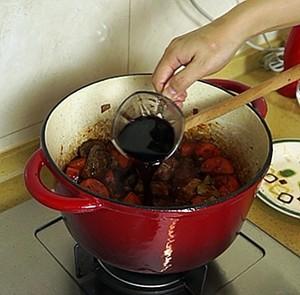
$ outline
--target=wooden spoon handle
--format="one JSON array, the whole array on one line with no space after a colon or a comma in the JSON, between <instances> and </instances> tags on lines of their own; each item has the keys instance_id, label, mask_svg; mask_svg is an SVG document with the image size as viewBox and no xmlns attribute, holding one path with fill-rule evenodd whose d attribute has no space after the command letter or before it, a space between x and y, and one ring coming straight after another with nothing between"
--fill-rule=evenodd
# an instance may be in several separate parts
<instances>
[{"instance_id":1,"label":"wooden spoon handle","mask_svg":"<svg viewBox=\"0 0 300 295\"><path fill-rule=\"evenodd\" d=\"M273 91L293 82L300 79L300 64L295 66L267 80L252 88L251 88L240 94L235 96L232 96L222 101L216 103L202 110L196 114L192 116L186 118L185 123L185 131L200 124L207 122L227 113L248 103L258 98L266 95Z\"/></svg>"}]
</instances>

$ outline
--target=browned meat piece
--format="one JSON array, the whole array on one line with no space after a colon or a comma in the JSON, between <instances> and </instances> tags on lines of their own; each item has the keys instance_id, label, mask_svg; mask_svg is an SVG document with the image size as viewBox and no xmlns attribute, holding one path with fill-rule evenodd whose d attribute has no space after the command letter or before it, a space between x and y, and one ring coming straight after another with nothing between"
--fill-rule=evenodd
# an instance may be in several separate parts
<instances>
[{"instance_id":1,"label":"browned meat piece","mask_svg":"<svg viewBox=\"0 0 300 295\"><path fill-rule=\"evenodd\" d=\"M198 201L191 201L197 196L199 196L198 200L199 198L200 200L200 195L203 198L217 197L219 196L219 192L218 191L210 181L207 176L204 180L203 180L196 178L191 179L188 184L178 189L176 195L178 203L179 202L186 204L187 201L192 203L193 204L194 204Z\"/></svg>"},{"instance_id":2,"label":"browned meat piece","mask_svg":"<svg viewBox=\"0 0 300 295\"><path fill-rule=\"evenodd\" d=\"M169 188L167 184L161 181L152 181L150 187L151 185L151 191L154 197L155 196L168 196L169 194Z\"/></svg>"},{"instance_id":3,"label":"browned meat piece","mask_svg":"<svg viewBox=\"0 0 300 295\"><path fill-rule=\"evenodd\" d=\"M120 185L116 174L114 170L110 169L105 173L104 180L104 181L107 187L108 187L112 194L111 197L115 198L119 198L121 195L122 190L120 189Z\"/></svg>"},{"instance_id":4,"label":"browned meat piece","mask_svg":"<svg viewBox=\"0 0 300 295\"><path fill-rule=\"evenodd\" d=\"M133 170L131 170L129 174L128 172L127 176L126 174L122 181L122 184L124 191L129 192L133 190L137 183L138 179L137 173Z\"/></svg>"},{"instance_id":5,"label":"browned meat piece","mask_svg":"<svg viewBox=\"0 0 300 295\"><path fill-rule=\"evenodd\" d=\"M111 160L110 154L107 151L103 150L103 146L101 145L95 144L91 148L84 168L81 175L84 178L97 178L95 179L101 180L104 178L107 171L110 168Z\"/></svg>"},{"instance_id":6,"label":"browned meat piece","mask_svg":"<svg viewBox=\"0 0 300 295\"><path fill-rule=\"evenodd\" d=\"M167 183L160 181L152 181L151 184L151 190L153 197L153 204L154 206L163 207L174 206L174 200L171 194L171 190L169 185Z\"/></svg>"},{"instance_id":7,"label":"browned meat piece","mask_svg":"<svg viewBox=\"0 0 300 295\"><path fill-rule=\"evenodd\" d=\"M105 183L109 186L114 186L116 182L116 178L114 174L113 169L112 171L111 169L107 171L105 175L105 179L104 177Z\"/></svg>"},{"instance_id":8,"label":"browned meat piece","mask_svg":"<svg viewBox=\"0 0 300 295\"><path fill-rule=\"evenodd\" d=\"M188 158L183 158L179 160L177 167L174 172L173 181L175 186L183 186L187 184L190 180L190 179L195 178L199 170L192 159Z\"/></svg>"},{"instance_id":9,"label":"browned meat piece","mask_svg":"<svg viewBox=\"0 0 300 295\"><path fill-rule=\"evenodd\" d=\"M114 169L112 169L114 177L114 182L111 187L109 183L109 188L115 193L117 194L124 195L124 193L129 193L127 192L134 191L137 195L137 193L134 189L137 183L138 179L137 173L136 173L135 169L131 169L127 170L121 169L114 167Z\"/></svg>"},{"instance_id":10,"label":"browned meat piece","mask_svg":"<svg viewBox=\"0 0 300 295\"><path fill-rule=\"evenodd\" d=\"M189 201L194 198L197 194L197 187L201 184L201 180L197 178L192 178L194 179L190 180L188 184L182 188L181 193L182 191L182 198L183 198L188 201Z\"/></svg>"},{"instance_id":11,"label":"browned meat piece","mask_svg":"<svg viewBox=\"0 0 300 295\"><path fill-rule=\"evenodd\" d=\"M141 179L138 179L138 181L134 188L134 192L139 195L143 194L144 192L144 187L143 183Z\"/></svg>"},{"instance_id":12,"label":"browned meat piece","mask_svg":"<svg viewBox=\"0 0 300 295\"><path fill-rule=\"evenodd\" d=\"M118 167L122 169L126 169L130 168L131 164L132 164L132 160L128 158L123 155L117 150L113 147L113 149L111 151L112 157L114 162L113 163L114 167Z\"/></svg>"},{"instance_id":13,"label":"browned meat piece","mask_svg":"<svg viewBox=\"0 0 300 295\"><path fill-rule=\"evenodd\" d=\"M173 175L174 172L178 164L178 160L177 160L174 158L170 158L162 163L155 173L154 175L154 179L158 179L164 181L169 181Z\"/></svg>"},{"instance_id":14,"label":"browned meat piece","mask_svg":"<svg viewBox=\"0 0 300 295\"><path fill-rule=\"evenodd\" d=\"M219 196L219 192L218 191L214 185L214 181L208 174L203 180L197 187L197 194L203 196L209 196L207 197L214 196Z\"/></svg>"},{"instance_id":15,"label":"browned meat piece","mask_svg":"<svg viewBox=\"0 0 300 295\"><path fill-rule=\"evenodd\" d=\"M82 157L87 158L92 147L96 145L102 150L106 150L107 145L107 141L102 140L90 139L85 142L79 147L79 153L80 157Z\"/></svg>"}]
</instances>

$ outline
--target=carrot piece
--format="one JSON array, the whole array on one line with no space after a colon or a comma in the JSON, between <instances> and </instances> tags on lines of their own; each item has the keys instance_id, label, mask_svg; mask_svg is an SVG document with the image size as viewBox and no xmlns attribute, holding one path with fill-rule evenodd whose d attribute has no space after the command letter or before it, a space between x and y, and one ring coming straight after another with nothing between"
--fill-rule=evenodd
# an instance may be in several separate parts
<instances>
[{"instance_id":1,"label":"carrot piece","mask_svg":"<svg viewBox=\"0 0 300 295\"><path fill-rule=\"evenodd\" d=\"M234 171L233 166L229 160L220 156L217 157L209 158L204 161L201 166L201 170L203 173L216 174L230 174L234 173Z\"/></svg>"},{"instance_id":2,"label":"carrot piece","mask_svg":"<svg viewBox=\"0 0 300 295\"><path fill-rule=\"evenodd\" d=\"M240 185L238 180L237 179L234 175L219 175L214 178L214 182L216 187L222 196L225 196L235 191L239 188Z\"/></svg>"},{"instance_id":3,"label":"carrot piece","mask_svg":"<svg viewBox=\"0 0 300 295\"><path fill-rule=\"evenodd\" d=\"M71 179L76 180L78 179L80 174L80 170L76 168L68 166L66 169L66 175L71 178Z\"/></svg>"},{"instance_id":4,"label":"carrot piece","mask_svg":"<svg viewBox=\"0 0 300 295\"><path fill-rule=\"evenodd\" d=\"M179 148L179 153L180 151L181 156L185 157L189 157L190 156L194 153L194 144L192 143L185 142L181 144Z\"/></svg>"},{"instance_id":5,"label":"carrot piece","mask_svg":"<svg viewBox=\"0 0 300 295\"><path fill-rule=\"evenodd\" d=\"M195 146L195 155L204 159L206 159L219 156L221 153L218 147L211 143L197 143Z\"/></svg>"},{"instance_id":6,"label":"carrot piece","mask_svg":"<svg viewBox=\"0 0 300 295\"><path fill-rule=\"evenodd\" d=\"M86 158L80 157L82 158L76 158L71 161L68 165L68 167L76 168L77 169L82 170L84 167L86 162Z\"/></svg>"},{"instance_id":7,"label":"carrot piece","mask_svg":"<svg viewBox=\"0 0 300 295\"><path fill-rule=\"evenodd\" d=\"M230 194L230 192L226 186L225 185L221 185L223 186L219 187L218 191L219 191L221 197L225 197Z\"/></svg>"},{"instance_id":8,"label":"carrot piece","mask_svg":"<svg viewBox=\"0 0 300 295\"><path fill-rule=\"evenodd\" d=\"M93 178L89 178L84 180L79 184L83 187L86 188L95 193L100 195L102 197L108 198L110 194L109 195L109 191L107 188L103 183L96 179Z\"/></svg>"},{"instance_id":9,"label":"carrot piece","mask_svg":"<svg viewBox=\"0 0 300 295\"><path fill-rule=\"evenodd\" d=\"M112 155L118 163L120 167L124 169L129 167L131 163L131 160L128 158L124 156L118 151L115 149L114 149L111 151Z\"/></svg>"},{"instance_id":10,"label":"carrot piece","mask_svg":"<svg viewBox=\"0 0 300 295\"><path fill-rule=\"evenodd\" d=\"M121 194L116 193L112 193L110 196L110 198L115 199L120 199L121 198Z\"/></svg>"},{"instance_id":11,"label":"carrot piece","mask_svg":"<svg viewBox=\"0 0 300 295\"><path fill-rule=\"evenodd\" d=\"M129 192L123 200L125 202L131 204L138 205L142 205L142 203L140 197L135 194L136 193L130 192Z\"/></svg>"},{"instance_id":12,"label":"carrot piece","mask_svg":"<svg viewBox=\"0 0 300 295\"><path fill-rule=\"evenodd\" d=\"M218 188L223 185L227 186L230 191L234 191L238 189L239 187L239 182L237 178L233 175L219 175L214 177L214 183L217 188Z\"/></svg>"}]
</instances>

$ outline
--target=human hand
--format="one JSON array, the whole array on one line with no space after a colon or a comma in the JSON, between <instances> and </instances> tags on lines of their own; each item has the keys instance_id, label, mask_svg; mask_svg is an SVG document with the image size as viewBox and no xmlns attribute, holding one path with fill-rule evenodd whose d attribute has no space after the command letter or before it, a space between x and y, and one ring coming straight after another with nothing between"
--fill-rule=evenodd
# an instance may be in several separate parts
<instances>
[{"instance_id":1,"label":"human hand","mask_svg":"<svg viewBox=\"0 0 300 295\"><path fill-rule=\"evenodd\" d=\"M227 64L244 41L242 34L237 36L236 31L227 26L221 22L216 21L206 26L176 38L170 43L155 70L152 78L155 89L160 92L178 102L183 101L187 94L186 90L190 86L197 80L205 76L213 73L219 70ZM184 69L180 69L183 65Z\"/></svg>"},{"instance_id":2,"label":"human hand","mask_svg":"<svg viewBox=\"0 0 300 295\"><path fill-rule=\"evenodd\" d=\"M195 81L205 76L213 73L219 70L227 64L242 44L247 39L261 33L295 25L300 23L300 0L248 0L240 3L231 10L219 18L208 25L187 34L174 39L167 48L156 68L153 75L153 84L156 90L177 101L183 101L187 95L186 90Z\"/></svg>"}]
</instances>

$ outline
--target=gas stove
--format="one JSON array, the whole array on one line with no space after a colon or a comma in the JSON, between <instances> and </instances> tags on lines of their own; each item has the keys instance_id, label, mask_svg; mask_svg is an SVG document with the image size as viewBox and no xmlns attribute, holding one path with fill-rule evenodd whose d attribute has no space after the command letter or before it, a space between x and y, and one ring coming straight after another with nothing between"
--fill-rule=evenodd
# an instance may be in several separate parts
<instances>
[{"instance_id":1,"label":"gas stove","mask_svg":"<svg viewBox=\"0 0 300 295\"><path fill-rule=\"evenodd\" d=\"M7 295L19 294L68 295L99 295L147 294L186 295L209 295L213 294L248 295L252 294L293 295L300 294L300 282L299 278L300 258L262 231L249 221L246 220L234 243L221 255L211 263L186 273L166 275L162 276L137 274L118 269L104 263L94 258L77 244L70 235L65 226L62 217L56 212L43 207L31 199L21 205L0 214L0 259L1 263L0 274L0 294Z\"/></svg>"}]
</instances>

